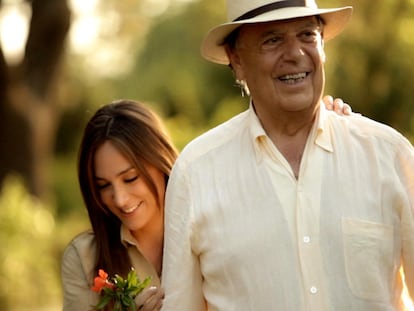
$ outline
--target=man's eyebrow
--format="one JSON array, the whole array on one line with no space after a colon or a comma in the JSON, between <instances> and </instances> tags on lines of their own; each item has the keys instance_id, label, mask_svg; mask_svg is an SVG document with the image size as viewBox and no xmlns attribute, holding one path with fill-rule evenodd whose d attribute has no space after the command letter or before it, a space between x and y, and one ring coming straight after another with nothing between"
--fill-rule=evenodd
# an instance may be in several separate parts
<instances>
[{"instance_id":1,"label":"man's eyebrow","mask_svg":"<svg viewBox=\"0 0 414 311\"><path fill-rule=\"evenodd\" d=\"M304 26L321 26L322 23L323 25L323 21L319 18L316 16L310 19L306 19L304 22Z\"/></svg>"},{"instance_id":2,"label":"man's eyebrow","mask_svg":"<svg viewBox=\"0 0 414 311\"><path fill-rule=\"evenodd\" d=\"M267 30L263 32L261 36L264 37L268 36L269 35L277 35L283 33L278 29L269 29L271 30Z\"/></svg>"}]
</instances>

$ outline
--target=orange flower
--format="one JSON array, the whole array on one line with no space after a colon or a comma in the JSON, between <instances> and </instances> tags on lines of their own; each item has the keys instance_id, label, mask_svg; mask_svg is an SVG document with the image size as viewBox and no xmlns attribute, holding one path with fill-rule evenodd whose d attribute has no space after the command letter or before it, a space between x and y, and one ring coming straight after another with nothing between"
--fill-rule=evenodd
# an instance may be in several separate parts
<instances>
[{"instance_id":1,"label":"orange flower","mask_svg":"<svg viewBox=\"0 0 414 311\"><path fill-rule=\"evenodd\" d=\"M108 278L108 274L103 270L99 268L98 275L94 280L94 285L90 288L94 291L99 293L101 297L98 303L94 306L94 310L102 310L109 304L113 304L113 311L121 311L136 310L134 299L142 290L150 284L151 277L147 277L142 283L132 267L125 279L116 273L114 277Z\"/></svg>"},{"instance_id":2,"label":"orange flower","mask_svg":"<svg viewBox=\"0 0 414 311\"><path fill-rule=\"evenodd\" d=\"M112 283L108 281L108 275L104 270L100 269L99 268L98 276L94 278L94 284L91 289L94 291L99 293L104 288L109 288L114 289L115 287L116 286Z\"/></svg>"}]
</instances>

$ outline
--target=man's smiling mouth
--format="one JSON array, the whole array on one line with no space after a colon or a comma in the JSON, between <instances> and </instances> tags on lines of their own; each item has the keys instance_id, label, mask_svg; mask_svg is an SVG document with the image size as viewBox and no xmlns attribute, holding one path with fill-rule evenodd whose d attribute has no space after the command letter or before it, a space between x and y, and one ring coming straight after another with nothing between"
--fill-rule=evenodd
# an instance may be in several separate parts
<instances>
[{"instance_id":1,"label":"man's smiling mouth","mask_svg":"<svg viewBox=\"0 0 414 311\"><path fill-rule=\"evenodd\" d=\"M295 83L303 81L309 73L310 72L301 72L303 73L290 74L284 75L280 77L279 76L279 80L285 83L290 84L295 84Z\"/></svg>"}]
</instances>

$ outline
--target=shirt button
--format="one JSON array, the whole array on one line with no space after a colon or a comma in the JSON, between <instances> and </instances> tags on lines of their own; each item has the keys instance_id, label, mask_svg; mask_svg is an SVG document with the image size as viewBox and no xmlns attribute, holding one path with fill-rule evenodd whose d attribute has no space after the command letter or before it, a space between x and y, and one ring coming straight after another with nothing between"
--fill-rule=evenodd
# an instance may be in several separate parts
<instances>
[{"instance_id":1,"label":"shirt button","mask_svg":"<svg viewBox=\"0 0 414 311\"><path fill-rule=\"evenodd\" d=\"M305 243L309 243L310 241L310 237L308 236L304 236L303 239L304 244Z\"/></svg>"},{"instance_id":2,"label":"shirt button","mask_svg":"<svg viewBox=\"0 0 414 311\"><path fill-rule=\"evenodd\" d=\"M316 294L318 291L317 287L313 286L310 288L310 293L312 294Z\"/></svg>"}]
</instances>

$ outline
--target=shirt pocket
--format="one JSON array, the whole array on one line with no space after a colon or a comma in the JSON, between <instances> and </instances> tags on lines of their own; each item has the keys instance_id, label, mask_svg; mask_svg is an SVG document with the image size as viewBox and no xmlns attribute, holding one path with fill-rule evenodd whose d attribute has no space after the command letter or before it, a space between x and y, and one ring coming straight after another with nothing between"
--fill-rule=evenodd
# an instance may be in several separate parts
<instances>
[{"instance_id":1,"label":"shirt pocket","mask_svg":"<svg viewBox=\"0 0 414 311\"><path fill-rule=\"evenodd\" d=\"M355 296L363 299L381 302L388 302L391 300L390 289L390 272L392 268L393 248L393 230L392 226L371 222L347 218L343 218L342 223L345 263L346 273L349 286L352 292Z\"/></svg>"}]
</instances>

